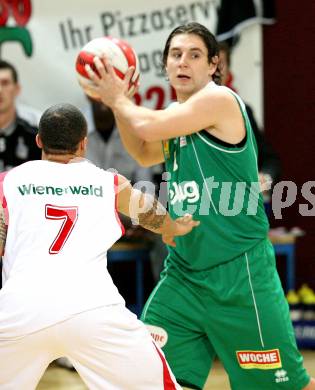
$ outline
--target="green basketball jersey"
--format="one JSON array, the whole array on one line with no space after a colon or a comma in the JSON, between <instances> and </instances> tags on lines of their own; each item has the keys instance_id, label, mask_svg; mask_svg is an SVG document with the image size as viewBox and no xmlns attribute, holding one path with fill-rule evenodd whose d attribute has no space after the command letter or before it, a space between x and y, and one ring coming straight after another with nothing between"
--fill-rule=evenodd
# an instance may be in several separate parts
<instances>
[{"instance_id":1,"label":"green basketball jersey","mask_svg":"<svg viewBox=\"0 0 315 390\"><path fill-rule=\"evenodd\" d=\"M200 221L200 225L187 235L175 238L177 248L169 247L170 255L168 261L191 271L205 270L234 258L245 252L266 237L269 228L259 184L257 162L257 146L246 111L244 103L233 91L229 90L236 98L242 112L246 127L246 137L243 142L236 146L225 143L212 136L205 130L187 136L183 136L163 142L166 167L168 174L169 212L173 219L188 213L193 214L195 219Z\"/></svg>"}]
</instances>

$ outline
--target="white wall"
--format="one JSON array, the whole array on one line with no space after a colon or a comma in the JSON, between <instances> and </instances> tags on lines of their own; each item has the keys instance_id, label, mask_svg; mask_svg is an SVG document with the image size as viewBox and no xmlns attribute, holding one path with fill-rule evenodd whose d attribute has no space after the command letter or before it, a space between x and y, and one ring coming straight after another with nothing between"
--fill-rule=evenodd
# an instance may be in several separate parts
<instances>
[{"instance_id":1,"label":"white wall","mask_svg":"<svg viewBox=\"0 0 315 390\"><path fill-rule=\"evenodd\" d=\"M255 117L259 126L263 127L263 77L262 42L262 27L256 24L247 27L246 29L242 31L241 37L239 42L235 48L231 60L231 66L234 77L234 84L241 97L251 106L254 111Z\"/></svg>"}]
</instances>

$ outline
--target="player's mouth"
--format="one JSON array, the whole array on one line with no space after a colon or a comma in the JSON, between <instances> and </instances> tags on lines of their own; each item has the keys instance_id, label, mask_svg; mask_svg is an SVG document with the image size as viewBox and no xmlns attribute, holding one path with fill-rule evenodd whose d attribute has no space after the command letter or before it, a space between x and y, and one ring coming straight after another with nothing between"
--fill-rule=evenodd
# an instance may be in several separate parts
<instances>
[{"instance_id":1,"label":"player's mouth","mask_svg":"<svg viewBox=\"0 0 315 390\"><path fill-rule=\"evenodd\" d=\"M179 74L178 76L177 74L177 78L181 80L182 81L187 81L191 79L192 78L188 76L183 74Z\"/></svg>"}]
</instances>

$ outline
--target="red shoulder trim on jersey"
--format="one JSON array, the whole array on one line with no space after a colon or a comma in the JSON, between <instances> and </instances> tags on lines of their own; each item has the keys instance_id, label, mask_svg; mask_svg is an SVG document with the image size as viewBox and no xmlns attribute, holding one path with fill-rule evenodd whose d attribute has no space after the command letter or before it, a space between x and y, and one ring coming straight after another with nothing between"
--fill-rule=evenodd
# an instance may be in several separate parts
<instances>
[{"instance_id":1,"label":"red shoulder trim on jersey","mask_svg":"<svg viewBox=\"0 0 315 390\"><path fill-rule=\"evenodd\" d=\"M118 176L116 173L114 176L114 181L115 199L115 213L116 219L120 227L122 232L122 237L125 233L125 229L124 226L121 221L119 217L118 210L118 196L117 198L118 190Z\"/></svg>"},{"instance_id":2,"label":"red shoulder trim on jersey","mask_svg":"<svg viewBox=\"0 0 315 390\"><path fill-rule=\"evenodd\" d=\"M7 170L6 172L4 172L0 173L0 200L2 207L4 211L5 222L8 227L9 221L9 215L7 206L7 202L3 191L3 183L4 179L8 172Z\"/></svg>"}]
</instances>

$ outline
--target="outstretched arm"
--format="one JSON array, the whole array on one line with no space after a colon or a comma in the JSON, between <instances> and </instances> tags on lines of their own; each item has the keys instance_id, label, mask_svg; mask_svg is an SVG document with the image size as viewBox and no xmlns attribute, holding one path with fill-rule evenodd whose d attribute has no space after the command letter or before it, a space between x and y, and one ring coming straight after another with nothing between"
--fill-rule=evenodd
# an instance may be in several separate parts
<instances>
[{"instance_id":1,"label":"outstretched arm","mask_svg":"<svg viewBox=\"0 0 315 390\"><path fill-rule=\"evenodd\" d=\"M175 246L174 237L184 235L190 232L195 227L199 225L199 221L194 221L191 215L188 215L172 220L162 204L152 195L133 189L129 182L125 177L118 175L118 182L119 186L118 191L118 211L134 220L143 227L151 231L162 235L163 240L167 245Z\"/></svg>"},{"instance_id":2,"label":"outstretched arm","mask_svg":"<svg viewBox=\"0 0 315 390\"><path fill-rule=\"evenodd\" d=\"M227 142L238 143L245 137L244 123L238 103L231 93L224 89L205 87L195 93L184 102L169 110L152 110L145 107L136 106L127 96L133 68L129 68L123 81L116 74L111 64L104 58L95 57L94 62L98 72L98 75L86 64L86 70L94 85L90 87L93 94L98 95L103 103L111 107L117 120L138 138L147 142L154 142L191 134L207 128L214 135Z\"/></svg>"}]
</instances>

